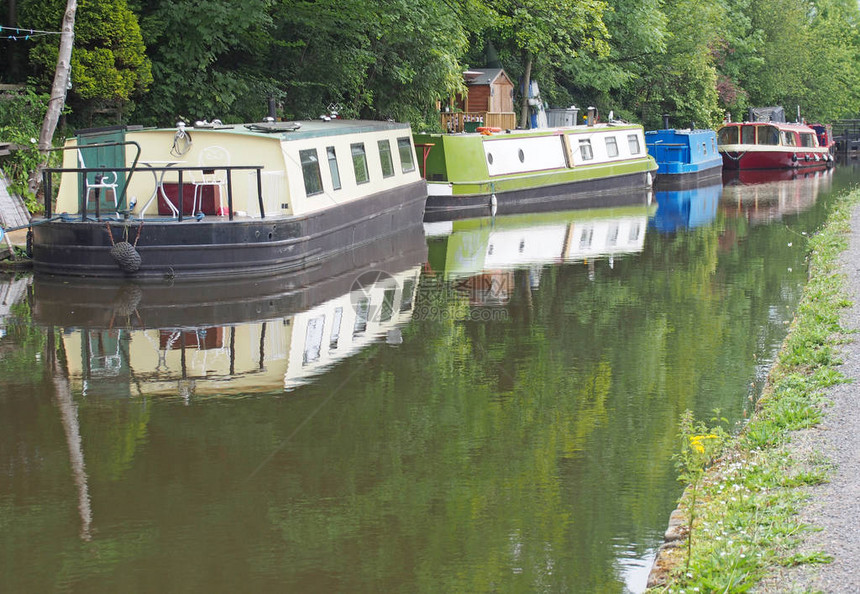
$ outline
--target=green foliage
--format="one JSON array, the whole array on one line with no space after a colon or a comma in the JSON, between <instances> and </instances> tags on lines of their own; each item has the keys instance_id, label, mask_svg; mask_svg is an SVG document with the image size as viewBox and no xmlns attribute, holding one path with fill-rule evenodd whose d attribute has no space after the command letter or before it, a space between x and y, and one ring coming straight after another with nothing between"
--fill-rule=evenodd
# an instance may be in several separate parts
<instances>
[{"instance_id":1,"label":"green foliage","mask_svg":"<svg viewBox=\"0 0 860 594\"><path fill-rule=\"evenodd\" d=\"M693 0L536 0L525 4L511 0L430 0L419 3L402 0L251 0L239 4L215 0L80 0L77 13L70 104L72 123L89 125L108 116L123 122L133 110L136 124L172 124L177 118L234 121L260 120L268 111L268 100L276 101L279 116L288 119L315 118L337 104L343 117L388 118L411 122L418 128L437 125L436 102L463 91L462 70L485 65L484 48L492 42L506 71L515 81L529 71L551 106L592 105L655 128L667 112L675 126L715 127L729 113L738 120L749 106L778 104L792 111L798 105L806 119L826 121L855 114L860 94L860 7L851 0L717 0L703 4ZM66 3L62 0L19 0L19 21L48 30L58 30ZM30 73L37 89L49 88L58 50L56 36L30 42ZM0 78L23 69L11 63L0 65Z\"/></svg>"},{"instance_id":2,"label":"green foliage","mask_svg":"<svg viewBox=\"0 0 860 594\"><path fill-rule=\"evenodd\" d=\"M75 42L72 56L71 87L67 101L89 124L92 114L109 106L114 111L123 112L133 98L145 92L153 80L150 61L147 56L137 17L128 7L126 0L79 0L75 20ZM30 61L34 68L33 82L41 89L50 89L54 77L59 47L57 36L47 36L35 42L30 53ZM20 6L21 19L31 23L31 27L58 31L66 4L65 0L24 0Z\"/></svg>"},{"instance_id":3,"label":"green foliage","mask_svg":"<svg viewBox=\"0 0 860 594\"><path fill-rule=\"evenodd\" d=\"M267 96L274 94L275 84L264 59L270 49L281 42L271 36L272 22L270 14L271 0L256 0L239 3L222 2L218 0L180 1L157 0L143 5L140 13L141 31L151 59L154 80L150 92L138 102L142 122L153 124L172 124L181 116L191 120L219 118L223 121L260 120L265 113Z\"/></svg>"},{"instance_id":4,"label":"green foliage","mask_svg":"<svg viewBox=\"0 0 860 594\"><path fill-rule=\"evenodd\" d=\"M48 96L27 92L0 96L0 139L26 148L15 151L2 161L3 171L9 182L10 190L23 198L26 206L31 213L41 212L43 205L28 189L28 178L31 172L35 171L41 160L41 156L36 147L40 131L41 122L47 107ZM58 158L52 155L54 161Z\"/></svg>"}]
</instances>

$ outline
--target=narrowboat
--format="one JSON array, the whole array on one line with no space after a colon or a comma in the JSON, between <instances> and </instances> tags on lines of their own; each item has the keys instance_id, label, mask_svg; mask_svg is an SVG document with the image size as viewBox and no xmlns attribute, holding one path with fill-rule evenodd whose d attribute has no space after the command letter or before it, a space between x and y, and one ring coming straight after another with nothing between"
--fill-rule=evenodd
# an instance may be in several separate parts
<instances>
[{"instance_id":1,"label":"narrowboat","mask_svg":"<svg viewBox=\"0 0 860 594\"><path fill-rule=\"evenodd\" d=\"M604 193L650 188L657 165L646 151L643 127L621 121L586 125L528 130L505 130L485 127L474 133L438 134L415 134L414 139L418 153L424 152L419 164L428 190L425 221L557 210L566 208L612 206L604 201Z\"/></svg>"},{"instance_id":2,"label":"narrowboat","mask_svg":"<svg viewBox=\"0 0 860 594\"><path fill-rule=\"evenodd\" d=\"M836 142L831 124L823 124L816 123L808 125L815 131L820 146L825 147L832 156L836 151Z\"/></svg>"},{"instance_id":3,"label":"narrowboat","mask_svg":"<svg viewBox=\"0 0 860 594\"><path fill-rule=\"evenodd\" d=\"M702 129L664 129L660 130L650 130L645 133L645 140L648 152L655 160L658 166L655 184L656 188L670 188L675 189L694 188L700 185L710 185L721 176L723 161L717 149L717 137L715 131Z\"/></svg>"},{"instance_id":4,"label":"narrowboat","mask_svg":"<svg viewBox=\"0 0 860 594\"><path fill-rule=\"evenodd\" d=\"M356 250L358 259L336 258L323 267L257 279L204 281L197 283L141 283L134 279L83 278L72 282L51 275L34 275L29 297L35 323L43 327L64 328L56 337L63 342L70 385L88 396L152 396L188 399L234 396L264 390L282 394L314 381L333 366L374 345L400 345L402 327L410 322L419 288L419 277L428 252L423 233L401 232L395 238L384 238Z\"/></svg>"},{"instance_id":5,"label":"narrowboat","mask_svg":"<svg viewBox=\"0 0 860 594\"><path fill-rule=\"evenodd\" d=\"M325 119L305 122L266 122L236 125L202 122L170 128L126 127L80 131L63 146L63 168L48 169L45 176L46 197L59 177L56 207L46 200L44 217L32 221L31 250L35 273L71 276L196 280L281 273L307 268L408 227L420 232L427 187L420 175L408 123Z\"/></svg>"},{"instance_id":6,"label":"narrowboat","mask_svg":"<svg viewBox=\"0 0 860 594\"><path fill-rule=\"evenodd\" d=\"M833 157L828 147L820 146L815 130L805 124L771 121L769 122L748 122L724 124L718 131L718 149L723 159L723 167L728 170L763 169L794 169L833 165Z\"/></svg>"}]
</instances>

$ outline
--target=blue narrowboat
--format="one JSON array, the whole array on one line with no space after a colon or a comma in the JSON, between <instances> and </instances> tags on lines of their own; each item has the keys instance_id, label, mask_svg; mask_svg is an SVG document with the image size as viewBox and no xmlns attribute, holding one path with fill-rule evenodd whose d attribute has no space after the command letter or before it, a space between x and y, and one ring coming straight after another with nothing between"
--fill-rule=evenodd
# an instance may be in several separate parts
<instances>
[{"instance_id":1,"label":"blue narrowboat","mask_svg":"<svg viewBox=\"0 0 860 594\"><path fill-rule=\"evenodd\" d=\"M663 187L681 188L686 187L696 187L705 182L709 183L722 174L722 158L717 148L716 131L703 129L664 129L645 132L645 139L648 152L656 161L658 165L656 184Z\"/></svg>"}]
</instances>

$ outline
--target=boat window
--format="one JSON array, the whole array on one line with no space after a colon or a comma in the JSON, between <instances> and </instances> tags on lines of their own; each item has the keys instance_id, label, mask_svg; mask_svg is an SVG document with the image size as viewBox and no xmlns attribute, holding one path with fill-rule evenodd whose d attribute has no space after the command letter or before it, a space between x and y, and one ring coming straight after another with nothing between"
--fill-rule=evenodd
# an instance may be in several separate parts
<instances>
[{"instance_id":1,"label":"boat window","mask_svg":"<svg viewBox=\"0 0 860 594\"><path fill-rule=\"evenodd\" d=\"M338 164L337 161L335 147L331 146L327 148L327 156L334 190L341 189L341 183Z\"/></svg>"},{"instance_id":2,"label":"boat window","mask_svg":"<svg viewBox=\"0 0 860 594\"><path fill-rule=\"evenodd\" d=\"M593 153L590 139L579 139L579 145L581 156L583 160L593 160Z\"/></svg>"},{"instance_id":3,"label":"boat window","mask_svg":"<svg viewBox=\"0 0 860 594\"><path fill-rule=\"evenodd\" d=\"M384 179L394 175L394 169L389 139L385 139L378 141L378 146L383 176Z\"/></svg>"},{"instance_id":4,"label":"boat window","mask_svg":"<svg viewBox=\"0 0 860 594\"><path fill-rule=\"evenodd\" d=\"M364 143L356 143L351 145L351 151L353 162L356 181L357 184L361 184L369 182L369 175L365 150Z\"/></svg>"},{"instance_id":5,"label":"boat window","mask_svg":"<svg viewBox=\"0 0 860 594\"><path fill-rule=\"evenodd\" d=\"M402 173L412 172L415 168L415 164L413 156L413 151L411 142L409 137L397 138L397 143L401 164Z\"/></svg>"},{"instance_id":6,"label":"boat window","mask_svg":"<svg viewBox=\"0 0 860 594\"><path fill-rule=\"evenodd\" d=\"M816 147L814 135L809 133L800 133L801 143L802 147Z\"/></svg>"},{"instance_id":7,"label":"boat window","mask_svg":"<svg viewBox=\"0 0 860 594\"><path fill-rule=\"evenodd\" d=\"M300 151L300 158L303 174L305 189L308 196L321 193L323 192L318 157L316 149L308 149Z\"/></svg>"},{"instance_id":8,"label":"boat window","mask_svg":"<svg viewBox=\"0 0 860 594\"><path fill-rule=\"evenodd\" d=\"M632 135L628 135L628 143L631 155L636 155L640 153L640 145L638 136L634 134L630 134Z\"/></svg>"},{"instance_id":9,"label":"boat window","mask_svg":"<svg viewBox=\"0 0 860 594\"><path fill-rule=\"evenodd\" d=\"M524 153L525 152L521 149L519 149L518 154L519 161L522 163L524 163L525 158Z\"/></svg>"},{"instance_id":10,"label":"boat window","mask_svg":"<svg viewBox=\"0 0 860 594\"><path fill-rule=\"evenodd\" d=\"M778 129L772 126L759 126L757 138L757 144L762 145L779 145L780 137Z\"/></svg>"},{"instance_id":11,"label":"boat window","mask_svg":"<svg viewBox=\"0 0 860 594\"><path fill-rule=\"evenodd\" d=\"M723 127L719 132L718 137L719 144L724 145L729 145L738 144L739 133L738 135L739 128L736 126Z\"/></svg>"},{"instance_id":12,"label":"boat window","mask_svg":"<svg viewBox=\"0 0 860 594\"><path fill-rule=\"evenodd\" d=\"M795 136L793 132L781 132L782 140L781 144L785 146L796 146L796 140Z\"/></svg>"},{"instance_id":13,"label":"boat window","mask_svg":"<svg viewBox=\"0 0 860 594\"><path fill-rule=\"evenodd\" d=\"M705 142L702 143L703 154L706 155L708 154L707 143Z\"/></svg>"},{"instance_id":14,"label":"boat window","mask_svg":"<svg viewBox=\"0 0 860 594\"><path fill-rule=\"evenodd\" d=\"M756 126L748 125L742 127L742 131L741 144L755 144L755 138Z\"/></svg>"},{"instance_id":15,"label":"boat window","mask_svg":"<svg viewBox=\"0 0 860 594\"><path fill-rule=\"evenodd\" d=\"M614 157L618 156L619 152L616 139L615 137L607 137L605 140L606 148L608 157Z\"/></svg>"}]
</instances>

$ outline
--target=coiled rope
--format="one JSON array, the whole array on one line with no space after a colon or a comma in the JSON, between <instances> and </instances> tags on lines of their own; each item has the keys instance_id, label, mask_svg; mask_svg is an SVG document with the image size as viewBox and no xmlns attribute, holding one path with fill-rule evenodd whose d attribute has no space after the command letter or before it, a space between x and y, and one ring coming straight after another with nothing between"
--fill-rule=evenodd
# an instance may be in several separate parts
<instances>
[{"instance_id":1,"label":"coiled rope","mask_svg":"<svg viewBox=\"0 0 860 594\"><path fill-rule=\"evenodd\" d=\"M184 123L181 122L177 124L178 129L174 136L173 144L169 154L175 157L179 157L183 156L191 149L192 141L190 133L186 132Z\"/></svg>"}]
</instances>

